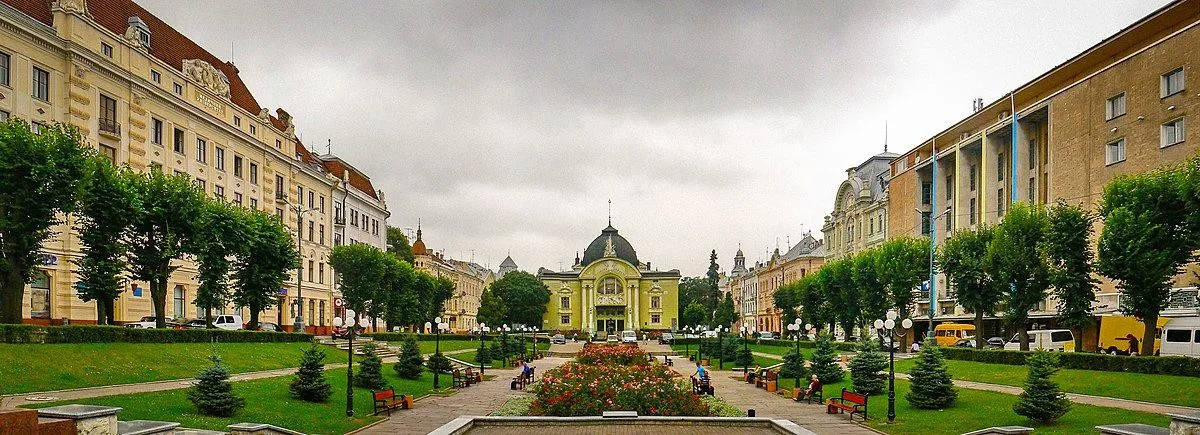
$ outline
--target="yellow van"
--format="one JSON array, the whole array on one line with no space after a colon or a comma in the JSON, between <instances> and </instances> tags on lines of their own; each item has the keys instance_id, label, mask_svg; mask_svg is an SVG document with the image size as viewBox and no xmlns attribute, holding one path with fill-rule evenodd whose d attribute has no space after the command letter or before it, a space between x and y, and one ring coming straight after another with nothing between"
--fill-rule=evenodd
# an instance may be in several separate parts
<instances>
[{"instance_id":1,"label":"yellow van","mask_svg":"<svg viewBox=\"0 0 1200 435\"><path fill-rule=\"evenodd\" d=\"M947 323L943 323L935 326L934 331L937 346L953 346L960 340L966 338L973 337L976 327L971 324Z\"/></svg>"},{"instance_id":2,"label":"yellow van","mask_svg":"<svg viewBox=\"0 0 1200 435\"><path fill-rule=\"evenodd\" d=\"M1144 323L1132 316L1117 315L1101 316L1097 350L1101 353L1113 355L1129 355L1130 342L1127 337L1132 336L1138 341L1138 350L1140 354L1141 344L1145 331ZM1161 343L1162 327L1171 319L1160 316L1157 321L1157 326L1155 335L1154 352L1158 354Z\"/></svg>"}]
</instances>

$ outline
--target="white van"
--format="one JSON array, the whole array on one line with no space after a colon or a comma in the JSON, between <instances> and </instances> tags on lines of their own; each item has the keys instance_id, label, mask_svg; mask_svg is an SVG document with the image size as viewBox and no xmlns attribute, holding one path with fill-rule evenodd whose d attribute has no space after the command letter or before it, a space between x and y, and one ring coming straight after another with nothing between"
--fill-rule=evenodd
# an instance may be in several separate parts
<instances>
[{"instance_id":1,"label":"white van","mask_svg":"<svg viewBox=\"0 0 1200 435\"><path fill-rule=\"evenodd\" d=\"M1054 330L1038 330L1028 331L1029 339L1029 349L1034 350L1039 349L1052 351L1075 352L1075 344L1073 335L1070 330L1062 329L1056 329ZM1004 350L1020 350L1019 332L1013 336L1011 340L1004 345Z\"/></svg>"},{"instance_id":2,"label":"white van","mask_svg":"<svg viewBox=\"0 0 1200 435\"><path fill-rule=\"evenodd\" d=\"M638 341L636 332L630 330L626 330L621 332L621 343L635 343Z\"/></svg>"},{"instance_id":3,"label":"white van","mask_svg":"<svg viewBox=\"0 0 1200 435\"><path fill-rule=\"evenodd\" d=\"M244 329L244 324L240 315L216 315L212 317L212 323L215 328L229 330L239 330Z\"/></svg>"},{"instance_id":4,"label":"white van","mask_svg":"<svg viewBox=\"0 0 1200 435\"><path fill-rule=\"evenodd\" d=\"M1159 351L1161 356L1171 356L1169 355L1200 357L1200 317L1184 317L1170 320L1163 328L1163 337Z\"/></svg>"}]
</instances>

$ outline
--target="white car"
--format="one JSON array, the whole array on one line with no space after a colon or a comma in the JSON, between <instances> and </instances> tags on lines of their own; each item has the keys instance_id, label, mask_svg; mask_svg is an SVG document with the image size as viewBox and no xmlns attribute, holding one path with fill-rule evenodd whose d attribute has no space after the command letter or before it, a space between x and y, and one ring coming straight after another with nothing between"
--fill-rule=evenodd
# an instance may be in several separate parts
<instances>
[{"instance_id":1,"label":"white car","mask_svg":"<svg viewBox=\"0 0 1200 435\"><path fill-rule=\"evenodd\" d=\"M624 330L621 335L621 343L635 343L639 340L635 331L629 330Z\"/></svg>"},{"instance_id":2,"label":"white car","mask_svg":"<svg viewBox=\"0 0 1200 435\"><path fill-rule=\"evenodd\" d=\"M773 332L761 332L759 338L763 340L772 340L777 338Z\"/></svg>"},{"instance_id":3,"label":"white car","mask_svg":"<svg viewBox=\"0 0 1200 435\"><path fill-rule=\"evenodd\" d=\"M240 330L245 328L240 315L216 315L212 317L212 323L215 328L229 330ZM206 327L204 319L198 319L187 322L184 327L186 328L201 329Z\"/></svg>"},{"instance_id":4,"label":"white car","mask_svg":"<svg viewBox=\"0 0 1200 435\"><path fill-rule=\"evenodd\" d=\"M143 316L139 321L135 322L129 322L124 324L125 327L134 328L152 329L156 328L156 316ZM174 319L170 318L164 318L169 328L171 323L174 323Z\"/></svg>"}]
</instances>

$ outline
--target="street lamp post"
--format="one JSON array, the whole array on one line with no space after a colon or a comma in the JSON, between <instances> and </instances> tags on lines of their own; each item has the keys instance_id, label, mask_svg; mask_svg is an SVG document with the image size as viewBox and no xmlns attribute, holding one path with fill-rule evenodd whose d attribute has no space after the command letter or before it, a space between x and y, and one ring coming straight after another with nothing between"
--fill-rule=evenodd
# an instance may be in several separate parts
<instances>
[{"instance_id":1,"label":"street lamp post","mask_svg":"<svg viewBox=\"0 0 1200 435\"><path fill-rule=\"evenodd\" d=\"M721 333L728 331L728 327L719 325L716 327L717 337L717 349L719 357L719 369L723 371L723 366L724 360L728 357L725 354Z\"/></svg>"},{"instance_id":2,"label":"street lamp post","mask_svg":"<svg viewBox=\"0 0 1200 435\"><path fill-rule=\"evenodd\" d=\"M293 332L304 332L303 309L302 287L301 283L303 267L303 250L302 246L303 236L303 214L318 210L314 208L303 209L303 198L301 198L299 204L294 204L289 200L284 201L290 208L295 210L297 215L297 250L300 260L297 267L296 284L296 296L295 301L297 306L296 315L294 319Z\"/></svg>"},{"instance_id":3,"label":"street lamp post","mask_svg":"<svg viewBox=\"0 0 1200 435\"><path fill-rule=\"evenodd\" d=\"M742 324L740 328L741 336L742 336L744 349L743 350L744 353L749 352L748 345L748 340L749 338L748 333L749 329L746 324ZM744 364L744 368L743 372L744 378L748 373L748 368L749 364Z\"/></svg>"},{"instance_id":4,"label":"street lamp post","mask_svg":"<svg viewBox=\"0 0 1200 435\"><path fill-rule=\"evenodd\" d=\"M486 335L490 328L484 323L480 323L479 327L481 334L480 333L481 347L485 353L487 352L487 348L485 343ZM485 364L482 362L480 362L480 375L482 379L484 372L484 368Z\"/></svg>"},{"instance_id":5,"label":"street lamp post","mask_svg":"<svg viewBox=\"0 0 1200 435\"><path fill-rule=\"evenodd\" d=\"M702 348L703 342L704 334L707 330L707 326L700 325L702 326L698 326L698 342L697 363L702 362L703 350L703 346Z\"/></svg>"},{"instance_id":6,"label":"street lamp post","mask_svg":"<svg viewBox=\"0 0 1200 435\"><path fill-rule=\"evenodd\" d=\"M882 334L886 332L891 341L888 346L889 348L889 381L888 404L888 423L894 422L895 418L894 358L895 352L895 336L896 318L899 316L895 310L889 310L886 314L886 320L878 319L874 320L874 327ZM904 329L911 329L913 320L906 318L901 321L900 326Z\"/></svg>"},{"instance_id":7,"label":"street lamp post","mask_svg":"<svg viewBox=\"0 0 1200 435\"><path fill-rule=\"evenodd\" d=\"M502 333L502 341L501 345L502 353L502 359L503 363L507 368L508 346L508 341L507 334L511 329L508 324L504 324L499 328Z\"/></svg>"},{"instance_id":8,"label":"street lamp post","mask_svg":"<svg viewBox=\"0 0 1200 435\"><path fill-rule=\"evenodd\" d=\"M691 326L687 326L682 329L684 333L685 351L685 356L691 359L691 356L689 346L690 342L688 340L687 335L691 335L690 334L692 330Z\"/></svg>"},{"instance_id":9,"label":"street lamp post","mask_svg":"<svg viewBox=\"0 0 1200 435\"><path fill-rule=\"evenodd\" d=\"M347 319L343 320L340 316L333 319L333 325L340 328L344 326L347 330L346 335L348 340L347 355L347 382L346 405L346 413L347 417L353 417L354 413L353 404L353 348L355 333L355 327L359 323L355 311L351 309L347 309L345 313ZM364 318L362 324L366 324Z\"/></svg>"},{"instance_id":10,"label":"street lamp post","mask_svg":"<svg viewBox=\"0 0 1200 435\"><path fill-rule=\"evenodd\" d=\"M435 352L433 357L441 356L440 351L440 332L449 328L448 323L443 323L441 317L436 317L433 324L426 322L424 326L427 330L433 326L435 333ZM434 381L433 386L436 391L439 387L439 371L435 366L434 375Z\"/></svg>"},{"instance_id":11,"label":"street lamp post","mask_svg":"<svg viewBox=\"0 0 1200 435\"><path fill-rule=\"evenodd\" d=\"M787 330L795 332L795 341L796 347L795 351L797 355L800 355L800 332L802 329L802 319L796 318L792 324L787 325ZM798 370L795 373L795 386L798 387L800 386L800 374Z\"/></svg>"}]
</instances>

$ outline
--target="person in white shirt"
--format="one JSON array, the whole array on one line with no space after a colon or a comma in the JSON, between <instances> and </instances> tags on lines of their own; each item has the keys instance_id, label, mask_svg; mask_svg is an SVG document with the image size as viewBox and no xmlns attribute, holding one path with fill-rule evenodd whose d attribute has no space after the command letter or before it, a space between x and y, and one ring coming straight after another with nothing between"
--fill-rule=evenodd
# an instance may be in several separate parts
<instances>
[{"instance_id":1,"label":"person in white shirt","mask_svg":"<svg viewBox=\"0 0 1200 435\"><path fill-rule=\"evenodd\" d=\"M920 352L920 346L919 342L914 341L911 346L911 351L912 353L916 353Z\"/></svg>"}]
</instances>

